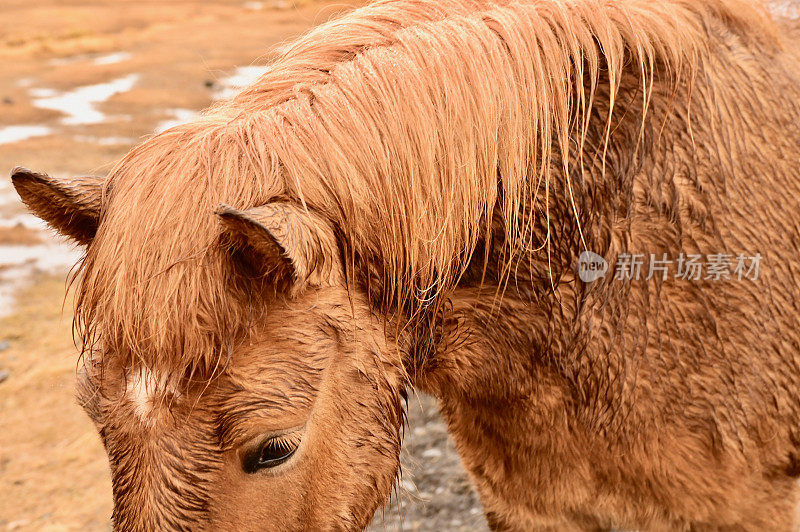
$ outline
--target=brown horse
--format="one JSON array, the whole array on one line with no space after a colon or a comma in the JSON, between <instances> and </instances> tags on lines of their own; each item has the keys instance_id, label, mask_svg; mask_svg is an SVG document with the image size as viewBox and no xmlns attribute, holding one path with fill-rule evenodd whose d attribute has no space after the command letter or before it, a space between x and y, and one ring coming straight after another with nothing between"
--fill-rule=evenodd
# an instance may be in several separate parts
<instances>
[{"instance_id":1,"label":"brown horse","mask_svg":"<svg viewBox=\"0 0 800 532\"><path fill-rule=\"evenodd\" d=\"M354 530L364 528L395 486L407 384L435 395L494 530L638 528L656 530L797 530L800 463L800 265L800 71L791 32L754 5L738 0L386 0L324 25L294 43L257 83L192 123L161 133L133 149L106 177L64 181L17 168L13 184L34 213L87 247L77 278L77 332L83 340L80 401L95 422L109 456L113 480L115 526L121 530Z\"/></svg>"}]
</instances>

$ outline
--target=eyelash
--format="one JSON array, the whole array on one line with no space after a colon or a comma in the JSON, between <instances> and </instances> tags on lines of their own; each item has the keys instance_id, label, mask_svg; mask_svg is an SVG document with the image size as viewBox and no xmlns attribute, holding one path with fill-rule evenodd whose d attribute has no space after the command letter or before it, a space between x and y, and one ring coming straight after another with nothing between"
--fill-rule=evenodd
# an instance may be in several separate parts
<instances>
[{"instance_id":1,"label":"eyelash","mask_svg":"<svg viewBox=\"0 0 800 532\"><path fill-rule=\"evenodd\" d=\"M293 456L300 444L301 440L301 432L295 432L278 436L274 436L263 441L243 457L242 466L245 472L250 473L254 473L264 469L268 469L279 466L287 461Z\"/></svg>"},{"instance_id":2,"label":"eyelash","mask_svg":"<svg viewBox=\"0 0 800 532\"><path fill-rule=\"evenodd\" d=\"M269 444L270 444L279 449L287 452L298 447L300 442L299 434L289 434L288 435L276 436L271 438L262 444L262 448Z\"/></svg>"}]
</instances>

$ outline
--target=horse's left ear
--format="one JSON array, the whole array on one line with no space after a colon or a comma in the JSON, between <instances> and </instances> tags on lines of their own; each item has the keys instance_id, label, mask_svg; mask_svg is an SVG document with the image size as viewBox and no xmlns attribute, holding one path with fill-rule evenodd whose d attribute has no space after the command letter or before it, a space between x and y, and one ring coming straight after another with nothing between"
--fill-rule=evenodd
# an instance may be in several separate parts
<instances>
[{"instance_id":1,"label":"horse's left ear","mask_svg":"<svg viewBox=\"0 0 800 532\"><path fill-rule=\"evenodd\" d=\"M69 179L58 179L17 166L11 173L12 182L22 200L34 214L60 233L73 239L82 245L88 245L95 236L99 222L104 178L98 177L80 177Z\"/></svg>"},{"instance_id":2,"label":"horse's left ear","mask_svg":"<svg viewBox=\"0 0 800 532\"><path fill-rule=\"evenodd\" d=\"M218 206L217 213L223 224L224 232L235 250L242 251L239 256L260 275L273 275L279 277L288 277L294 292L306 286L320 286L333 284L341 279L341 269L338 248L332 227L326 220L300 205L288 202L276 202L241 211L225 205Z\"/></svg>"}]
</instances>

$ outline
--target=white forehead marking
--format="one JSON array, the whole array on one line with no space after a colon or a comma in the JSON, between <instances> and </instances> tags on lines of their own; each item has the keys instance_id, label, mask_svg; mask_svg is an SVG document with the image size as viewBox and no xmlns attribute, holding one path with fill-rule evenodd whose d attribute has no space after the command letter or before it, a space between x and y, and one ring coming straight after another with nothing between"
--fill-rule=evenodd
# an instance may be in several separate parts
<instances>
[{"instance_id":1,"label":"white forehead marking","mask_svg":"<svg viewBox=\"0 0 800 532\"><path fill-rule=\"evenodd\" d=\"M140 366L131 374L129 374L127 384L127 394L134 407L134 412L141 421L152 421L152 411L156 399L163 399L164 393L170 393L175 396L178 395L177 391L171 386L166 385L165 379L159 377L146 368Z\"/></svg>"},{"instance_id":2,"label":"white forehead marking","mask_svg":"<svg viewBox=\"0 0 800 532\"><path fill-rule=\"evenodd\" d=\"M151 410L151 399L155 389L153 377L149 370L145 368L138 368L128 379L127 389L130 399L133 404L136 415L143 421L147 418Z\"/></svg>"}]
</instances>

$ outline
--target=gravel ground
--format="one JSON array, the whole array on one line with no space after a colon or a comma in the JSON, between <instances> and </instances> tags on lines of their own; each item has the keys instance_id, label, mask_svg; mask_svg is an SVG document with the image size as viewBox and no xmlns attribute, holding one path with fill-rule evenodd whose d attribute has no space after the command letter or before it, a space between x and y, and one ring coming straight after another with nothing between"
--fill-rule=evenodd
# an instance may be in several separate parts
<instances>
[{"instance_id":1,"label":"gravel ground","mask_svg":"<svg viewBox=\"0 0 800 532\"><path fill-rule=\"evenodd\" d=\"M383 515L377 514L370 528L371 532L386 531L477 532L488 531L480 502L461 463L453 442L447 433L445 425L439 415L435 400L429 396L415 395L411 392L408 406L408 421L401 458L403 467L400 494L399 498L393 498Z\"/></svg>"}]
</instances>

